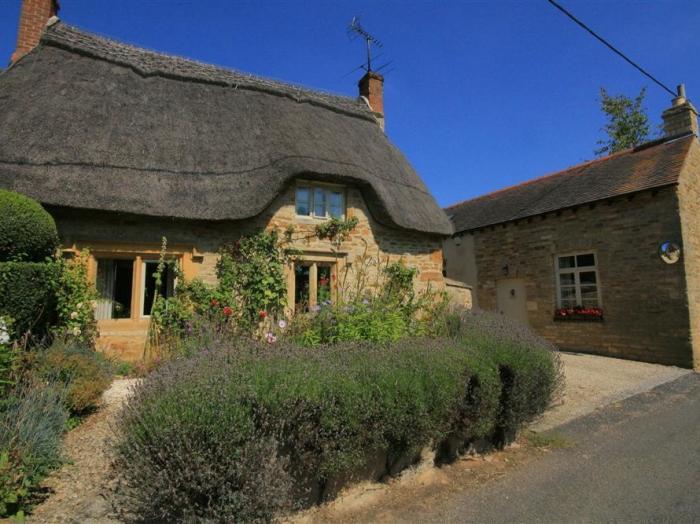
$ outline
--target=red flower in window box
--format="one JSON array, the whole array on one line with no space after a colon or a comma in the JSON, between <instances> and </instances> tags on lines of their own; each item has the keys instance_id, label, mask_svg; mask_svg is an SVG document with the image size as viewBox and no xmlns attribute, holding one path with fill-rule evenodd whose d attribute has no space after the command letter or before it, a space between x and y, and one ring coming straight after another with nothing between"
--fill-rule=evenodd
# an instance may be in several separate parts
<instances>
[{"instance_id":1,"label":"red flower in window box","mask_svg":"<svg viewBox=\"0 0 700 524\"><path fill-rule=\"evenodd\" d=\"M603 310L598 307L591 307L585 308L581 306L577 306L573 308L563 308L555 309L554 314L554 319L557 320L603 320Z\"/></svg>"}]
</instances>

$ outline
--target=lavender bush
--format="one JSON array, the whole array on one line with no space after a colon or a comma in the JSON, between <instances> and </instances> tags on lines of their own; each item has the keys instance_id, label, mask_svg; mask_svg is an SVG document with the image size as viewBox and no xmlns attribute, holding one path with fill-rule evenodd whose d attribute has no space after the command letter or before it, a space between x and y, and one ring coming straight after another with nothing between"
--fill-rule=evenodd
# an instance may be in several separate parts
<instances>
[{"instance_id":1,"label":"lavender bush","mask_svg":"<svg viewBox=\"0 0 700 524\"><path fill-rule=\"evenodd\" d=\"M399 343L375 344L360 341L306 348L287 342L269 344L212 333L206 337L205 348L193 357L168 362L146 377L126 404L116 428L118 435L115 466L121 483L116 496L125 513L149 521L204 520L214 522L272 520L303 501L320 501L334 479L360 470L370 454L385 457L384 472L394 472L426 445L442 450L442 443L450 439L465 443L484 438L505 440L505 435L545 409L559 378L555 355L543 340L504 326L493 317L463 314L451 337L402 339Z\"/></svg>"}]
</instances>

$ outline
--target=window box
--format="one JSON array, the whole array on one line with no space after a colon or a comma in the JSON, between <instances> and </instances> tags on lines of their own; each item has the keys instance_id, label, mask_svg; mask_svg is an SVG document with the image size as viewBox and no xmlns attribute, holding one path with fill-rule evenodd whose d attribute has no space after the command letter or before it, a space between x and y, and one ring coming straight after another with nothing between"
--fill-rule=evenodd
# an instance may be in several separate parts
<instances>
[{"instance_id":1,"label":"window box","mask_svg":"<svg viewBox=\"0 0 700 524\"><path fill-rule=\"evenodd\" d=\"M583 308L581 307L577 307L573 308L563 308L555 309L554 314L554 321L594 321L601 322L604 320L603 309L596 307Z\"/></svg>"}]
</instances>

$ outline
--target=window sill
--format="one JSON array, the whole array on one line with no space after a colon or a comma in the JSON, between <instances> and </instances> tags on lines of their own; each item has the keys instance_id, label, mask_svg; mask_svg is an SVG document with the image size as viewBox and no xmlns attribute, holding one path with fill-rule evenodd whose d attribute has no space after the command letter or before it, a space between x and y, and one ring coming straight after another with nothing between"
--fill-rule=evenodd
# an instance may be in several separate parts
<instances>
[{"instance_id":1,"label":"window sill","mask_svg":"<svg viewBox=\"0 0 700 524\"><path fill-rule=\"evenodd\" d=\"M296 220L302 223L316 223L328 221L333 218L329 216L325 217L312 216L306 215L295 215ZM339 220L346 220L344 215L336 218Z\"/></svg>"},{"instance_id":2,"label":"window sill","mask_svg":"<svg viewBox=\"0 0 700 524\"><path fill-rule=\"evenodd\" d=\"M598 316L579 314L571 314L566 316L554 316L553 319L554 321L565 322L604 322L604 316Z\"/></svg>"}]
</instances>

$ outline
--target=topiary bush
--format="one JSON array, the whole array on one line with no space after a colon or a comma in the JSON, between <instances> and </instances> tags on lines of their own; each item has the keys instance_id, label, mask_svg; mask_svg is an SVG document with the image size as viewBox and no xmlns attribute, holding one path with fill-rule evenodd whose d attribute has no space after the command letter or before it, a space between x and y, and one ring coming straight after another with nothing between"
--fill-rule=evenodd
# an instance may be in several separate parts
<instances>
[{"instance_id":1,"label":"topiary bush","mask_svg":"<svg viewBox=\"0 0 700 524\"><path fill-rule=\"evenodd\" d=\"M10 334L14 341L29 331L38 336L46 334L48 330L48 326L54 323L56 318L56 305L55 286L58 276L58 267L55 263L47 262L0 262L0 316L7 316L13 319Z\"/></svg>"},{"instance_id":2,"label":"topiary bush","mask_svg":"<svg viewBox=\"0 0 700 524\"><path fill-rule=\"evenodd\" d=\"M42 261L53 254L58 244L58 236L55 222L49 213L45 211L41 205L33 199L17 193L0 189L0 262L13 261L28 261L37 262Z\"/></svg>"}]
</instances>

